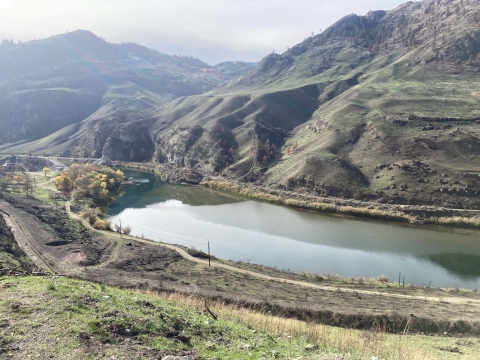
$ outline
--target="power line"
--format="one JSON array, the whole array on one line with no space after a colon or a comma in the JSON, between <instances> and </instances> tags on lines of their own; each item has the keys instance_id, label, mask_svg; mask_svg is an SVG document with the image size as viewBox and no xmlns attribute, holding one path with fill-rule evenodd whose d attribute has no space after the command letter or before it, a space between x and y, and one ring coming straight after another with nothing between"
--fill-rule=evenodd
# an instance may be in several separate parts
<instances>
[{"instance_id":1,"label":"power line","mask_svg":"<svg viewBox=\"0 0 480 360\"><path fill-rule=\"evenodd\" d=\"M178 237L194 241L197 241L206 243L209 241L207 240L183 235L171 233L163 231L143 225L139 224L129 221L129 223L139 227L141 227L163 234L167 236L171 236Z\"/></svg>"},{"instance_id":2,"label":"power line","mask_svg":"<svg viewBox=\"0 0 480 360\"><path fill-rule=\"evenodd\" d=\"M172 233L170 233L159 230L142 225L131 222L128 223L131 224L143 230L156 235L160 235L171 240L183 242L191 244L198 246L206 246L208 245L208 241L206 240L190 237Z\"/></svg>"}]
</instances>

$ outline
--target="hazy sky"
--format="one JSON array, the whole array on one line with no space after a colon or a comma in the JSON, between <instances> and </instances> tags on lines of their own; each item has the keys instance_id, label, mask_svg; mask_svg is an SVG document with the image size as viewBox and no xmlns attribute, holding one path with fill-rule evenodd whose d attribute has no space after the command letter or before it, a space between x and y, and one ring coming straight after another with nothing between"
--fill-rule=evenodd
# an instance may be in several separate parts
<instances>
[{"instance_id":1,"label":"hazy sky","mask_svg":"<svg viewBox=\"0 0 480 360\"><path fill-rule=\"evenodd\" d=\"M0 0L0 38L27 41L78 29L89 30L111 42L135 42L171 54L186 54L198 57L211 64L229 60L258 61L273 50L281 52L301 41L312 32L317 33L320 29L324 29L345 15L353 13L364 14L370 10L391 9L407 0Z\"/></svg>"}]
</instances>

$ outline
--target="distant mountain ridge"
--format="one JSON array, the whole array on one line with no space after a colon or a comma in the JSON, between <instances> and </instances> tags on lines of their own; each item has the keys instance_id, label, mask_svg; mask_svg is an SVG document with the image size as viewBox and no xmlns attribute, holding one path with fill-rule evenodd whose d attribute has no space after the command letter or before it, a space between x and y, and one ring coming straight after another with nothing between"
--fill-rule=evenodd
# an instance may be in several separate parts
<instances>
[{"instance_id":1,"label":"distant mountain ridge","mask_svg":"<svg viewBox=\"0 0 480 360\"><path fill-rule=\"evenodd\" d=\"M310 37L281 54L270 53L253 68L236 68L234 63L196 72L196 84L213 70L233 77L218 87L211 86L208 93L196 92L168 97L166 93L143 86L149 93L139 90L138 84L115 87L116 100L78 125L71 125L38 141L15 147L8 147L8 151L42 151L66 155L87 154L114 160L152 161L204 175L215 175L234 180L252 182L272 188L309 194L406 204L435 204L444 206L480 208L480 161L480 108L478 100L480 87L480 2L475 0L426 0L419 2L409 2L389 11L372 11L364 16L350 15L343 18L320 34ZM139 103L122 103L118 94L128 89L137 94L135 98L155 105L131 121L122 120L122 111L138 115ZM122 71L110 70L117 76Z\"/></svg>"},{"instance_id":2,"label":"distant mountain ridge","mask_svg":"<svg viewBox=\"0 0 480 360\"><path fill-rule=\"evenodd\" d=\"M19 44L5 43L0 48L0 124L3 130L0 136L0 142L8 142L22 140L34 140L48 135L68 125L82 121L105 104L104 95L112 87L130 84L140 87L162 99L164 103L178 97L199 94L212 90L219 84L241 74L251 68L247 65L236 62L219 64L216 68L192 57L166 55L134 43L111 44L86 30L79 30L43 39ZM128 97L123 94L122 98L125 102Z\"/></svg>"}]
</instances>

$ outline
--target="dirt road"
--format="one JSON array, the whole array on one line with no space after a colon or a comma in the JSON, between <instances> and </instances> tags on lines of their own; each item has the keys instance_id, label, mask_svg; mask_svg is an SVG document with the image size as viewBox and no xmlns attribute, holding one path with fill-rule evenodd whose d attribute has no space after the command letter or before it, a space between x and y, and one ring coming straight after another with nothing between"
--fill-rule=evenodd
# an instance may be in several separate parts
<instances>
[{"instance_id":1,"label":"dirt road","mask_svg":"<svg viewBox=\"0 0 480 360\"><path fill-rule=\"evenodd\" d=\"M0 215L2 215L6 223L10 228L18 244L32 260L37 267L45 271L55 274L55 270L51 267L39 252L33 245L32 236L25 225L20 219L15 219L8 211L8 204L4 202L0 202Z\"/></svg>"}]
</instances>

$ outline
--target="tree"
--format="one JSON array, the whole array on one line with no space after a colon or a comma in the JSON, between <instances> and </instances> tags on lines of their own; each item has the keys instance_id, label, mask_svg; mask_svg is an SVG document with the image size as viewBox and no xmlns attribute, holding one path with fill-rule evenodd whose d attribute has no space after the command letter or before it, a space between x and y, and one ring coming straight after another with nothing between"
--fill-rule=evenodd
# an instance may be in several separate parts
<instances>
[{"instance_id":1,"label":"tree","mask_svg":"<svg viewBox=\"0 0 480 360\"><path fill-rule=\"evenodd\" d=\"M124 181L123 180L125 177L124 173L120 170L118 169L116 172L117 177L118 175L118 180L120 181Z\"/></svg>"},{"instance_id":2,"label":"tree","mask_svg":"<svg viewBox=\"0 0 480 360\"><path fill-rule=\"evenodd\" d=\"M31 196L33 192L33 182L28 174L27 174L25 178L25 180L23 184L23 187L25 191L27 196L29 195L29 190Z\"/></svg>"},{"instance_id":3,"label":"tree","mask_svg":"<svg viewBox=\"0 0 480 360\"><path fill-rule=\"evenodd\" d=\"M0 179L0 193L5 192L7 188L8 184L4 179Z\"/></svg>"},{"instance_id":4,"label":"tree","mask_svg":"<svg viewBox=\"0 0 480 360\"><path fill-rule=\"evenodd\" d=\"M74 184L70 177L64 174L57 176L54 181L55 186L60 190L67 193L71 192L74 188Z\"/></svg>"},{"instance_id":5,"label":"tree","mask_svg":"<svg viewBox=\"0 0 480 360\"><path fill-rule=\"evenodd\" d=\"M164 158L163 155L163 153L161 149L160 148L157 150L156 157L158 163L162 163Z\"/></svg>"},{"instance_id":6,"label":"tree","mask_svg":"<svg viewBox=\"0 0 480 360\"><path fill-rule=\"evenodd\" d=\"M13 182L14 180L17 184L19 183L23 183L24 181L23 177L20 175L15 175L13 178Z\"/></svg>"},{"instance_id":7,"label":"tree","mask_svg":"<svg viewBox=\"0 0 480 360\"><path fill-rule=\"evenodd\" d=\"M134 160L136 155L135 156L135 151L133 150L131 150L130 155L130 159L133 161Z\"/></svg>"},{"instance_id":8,"label":"tree","mask_svg":"<svg viewBox=\"0 0 480 360\"><path fill-rule=\"evenodd\" d=\"M51 169L48 167L44 167L42 170L42 171L45 175L46 178L47 176L47 175L51 173Z\"/></svg>"},{"instance_id":9,"label":"tree","mask_svg":"<svg viewBox=\"0 0 480 360\"><path fill-rule=\"evenodd\" d=\"M469 57L468 64L470 66L472 66L473 62L473 56L471 53Z\"/></svg>"}]
</instances>

